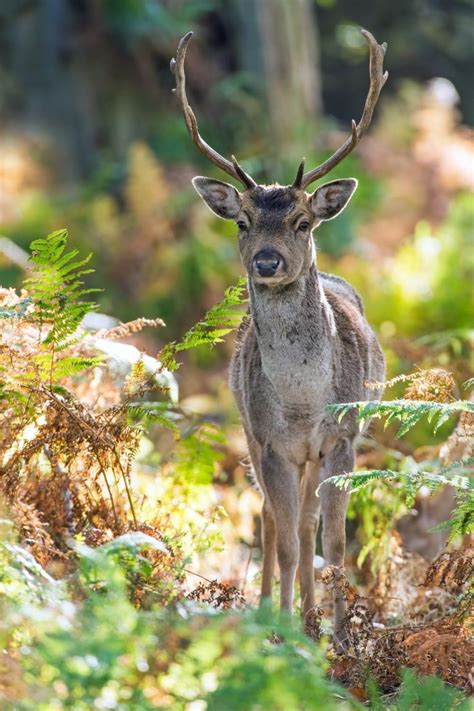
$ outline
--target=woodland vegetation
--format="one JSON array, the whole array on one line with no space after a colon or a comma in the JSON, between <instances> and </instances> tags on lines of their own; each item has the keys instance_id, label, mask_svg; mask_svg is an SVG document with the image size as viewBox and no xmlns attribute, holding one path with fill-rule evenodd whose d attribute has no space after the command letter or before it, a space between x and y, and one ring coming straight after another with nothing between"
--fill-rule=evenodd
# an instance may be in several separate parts
<instances>
[{"instance_id":1,"label":"woodland vegetation","mask_svg":"<svg viewBox=\"0 0 474 711\"><path fill-rule=\"evenodd\" d=\"M301 0L292 14L285 0L222 3L218 0L107 2L37 0L3 4L0 13L1 133L0 232L0 706L7 711L113 709L211 711L357 709L468 709L473 688L474 643L472 638L474 501L472 480L474 421L472 362L473 271L472 228L474 220L472 103L466 71L468 7L464 2L412 4L361 3L360 13L343 0ZM209 214L190 187L190 177L207 169L195 153L170 94L172 79L167 66L182 30L200 29L189 63L189 86L204 134L262 178L289 180L303 154L316 163L339 144L366 88L366 54L354 28L363 23L390 45L386 64L391 74L369 135L331 177L357 176L360 188L349 209L317 231L318 266L347 278L359 291L387 358L389 379L383 401L334 406L336 418L355 408L359 420L374 419L361 444L356 472L323 485L351 486L346 569L324 568L318 554L318 603L304 630L257 604L261 557L259 496L250 483L244 439L225 378L236 331L246 312L246 292L233 227ZM338 654L331 644L331 598L334 587L347 599L348 650ZM286 85L278 87L278 57L272 55L270 37L288 55ZM289 92L295 86L297 115L281 113ZM302 25L309 36L296 49Z\"/></svg>"}]
</instances>

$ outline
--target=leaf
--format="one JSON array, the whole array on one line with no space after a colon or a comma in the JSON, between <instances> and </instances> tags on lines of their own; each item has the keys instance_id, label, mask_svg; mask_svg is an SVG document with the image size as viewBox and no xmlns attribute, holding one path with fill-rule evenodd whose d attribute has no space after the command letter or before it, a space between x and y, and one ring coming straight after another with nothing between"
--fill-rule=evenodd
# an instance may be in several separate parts
<instances>
[{"instance_id":1,"label":"leaf","mask_svg":"<svg viewBox=\"0 0 474 711\"><path fill-rule=\"evenodd\" d=\"M177 454L175 467L177 474L191 483L201 485L210 483L213 478L216 464L223 456L222 452L216 448L216 445L222 444L224 439L222 433L214 427L206 423L195 428L181 438Z\"/></svg>"},{"instance_id":2,"label":"leaf","mask_svg":"<svg viewBox=\"0 0 474 711\"><path fill-rule=\"evenodd\" d=\"M97 305L82 298L101 290L94 288L83 288L81 277L94 270L82 268L91 260L91 255L77 261L78 251L74 249L65 253L68 235L66 230L60 230L51 234L47 238L33 241L31 245L32 254L30 259L33 264L32 275L25 282L35 307L32 318L41 324L48 323L50 327L43 341L44 346L51 346L54 352L64 350L71 345L71 340L86 313L95 309Z\"/></svg>"},{"instance_id":3,"label":"leaf","mask_svg":"<svg viewBox=\"0 0 474 711\"><path fill-rule=\"evenodd\" d=\"M96 548L108 553L113 553L125 550L135 553L144 548L149 548L159 551L170 556L170 551L162 542L151 536L139 531L136 531L124 534Z\"/></svg>"},{"instance_id":4,"label":"leaf","mask_svg":"<svg viewBox=\"0 0 474 711\"><path fill-rule=\"evenodd\" d=\"M419 400L395 400L391 401L365 401L349 403L341 403L328 406L327 410L338 417L339 422L350 410L355 410L358 422L363 421L367 418L385 418L385 427L395 419L400 420L401 424L396 436L400 437L407 433L423 416L427 416L430 422L436 422L433 429L434 433L451 417L462 412L474 413L474 403L466 400L455 401L450 403Z\"/></svg>"},{"instance_id":5,"label":"leaf","mask_svg":"<svg viewBox=\"0 0 474 711\"><path fill-rule=\"evenodd\" d=\"M99 357L88 357L90 358L82 357L68 356L55 361L53 368L53 374L55 378L59 379L80 373L89 368L99 366L103 364L103 359Z\"/></svg>"},{"instance_id":6,"label":"leaf","mask_svg":"<svg viewBox=\"0 0 474 711\"><path fill-rule=\"evenodd\" d=\"M474 387L474 377L467 380L463 383L463 389L468 390L473 389Z\"/></svg>"},{"instance_id":7,"label":"leaf","mask_svg":"<svg viewBox=\"0 0 474 711\"><path fill-rule=\"evenodd\" d=\"M231 307L239 306L245 302L243 295L246 285L246 280L241 278L236 285L226 289L223 300L211 308L205 315L203 319L196 324L186 333L181 342L174 342L167 345L159 354L159 358L170 371L177 370L178 364L175 359L176 353L194 348L201 345L208 345L213 346L217 343L222 342L224 336L237 328L243 318L243 314Z\"/></svg>"},{"instance_id":8,"label":"leaf","mask_svg":"<svg viewBox=\"0 0 474 711\"><path fill-rule=\"evenodd\" d=\"M182 415L171 409L168 403L131 403L127 408L127 414L132 418L137 418L148 423L154 423L171 430L175 435L179 435L179 430L175 421L182 417Z\"/></svg>"}]
</instances>

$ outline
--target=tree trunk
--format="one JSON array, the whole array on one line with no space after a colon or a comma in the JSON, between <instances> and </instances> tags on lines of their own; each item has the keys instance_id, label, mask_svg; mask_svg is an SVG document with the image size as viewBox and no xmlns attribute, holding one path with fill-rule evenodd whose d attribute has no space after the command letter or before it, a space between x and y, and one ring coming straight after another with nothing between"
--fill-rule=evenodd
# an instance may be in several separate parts
<instances>
[{"instance_id":1,"label":"tree trunk","mask_svg":"<svg viewBox=\"0 0 474 711\"><path fill-rule=\"evenodd\" d=\"M260 156L268 179L289 180L296 171L297 164L314 143L314 138L317 134L322 113L322 105L318 26L312 0L233 0L232 7L235 19L230 23L240 29L234 36L241 69L256 76L264 97L262 130L265 155Z\"/></svg>"},{"instance_id":2,"label":"tree trunk","mask_svg":"<svg viewBox=\"0 0 474 711\"><path fill-rule=\"evenodd\" d=\"M88 175L95 166L95 149L91 122L92 118L88 113L87 94L71 61L70 42L72 15L70 5L62 0L39 0L35 4L26 6L21 13L16 6L5 10L5 20L9 28L8 59L7 64L15 83L21 88L22 111L15 119L15 127L20 130L25 129L35 133L39 131L52 137L58 163L61 167L61 177L67 181ZM80 96L80 88L85 96Z\"/></svg>"}]
</instances>

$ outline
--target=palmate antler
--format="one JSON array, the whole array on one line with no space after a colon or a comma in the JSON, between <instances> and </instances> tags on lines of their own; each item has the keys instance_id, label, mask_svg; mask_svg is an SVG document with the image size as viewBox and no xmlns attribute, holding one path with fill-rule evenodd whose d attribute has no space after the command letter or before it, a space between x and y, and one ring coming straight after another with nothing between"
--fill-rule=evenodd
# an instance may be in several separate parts
<instances>
[{"instance_id":1,"label":"palmate antler","mask_svg":"<svg viewBox=\"0 0 474 711\"><path fill-rule=\"evenodd\" d=\"M176 79L176 87L175 91L182 109L186 125L193 141L199 150L212 162L228 174L243 184L245 188L251 188L257 185L253 178L246 173L238 163L233 155L231 161L225 158L205 142L199 133L197 120L193 111L189 104L186 93L184 63L188 44L192 36L193 32L188 32L180 41L177 49L176 58L171 59L170 68Z\"/></svg>"},{"instance_id":2,"label":"palmate antler","mask_svg":"<svg viewBox=\"0 0 474 711\"><path fill-rule=\"evenodd\" d=\"M371 33L366 30L361 30L369 45L370 53L369 69L370 85L362 116L358 124L353 119L352 124L352 134L332 156L319 166L305 173L304 171L305 159L301 161L293 186L299 189L304 189L317 179L327 174L353 150L367 130L371 122L374 109L381 91L388 77L388 72L383 70L383 61L387 47L386 43L379 45ZM229 175L243 184L246 189L252 188L257 185L254 179L243 170L236 160L235 156L231 156L231 161L225 158L209 145L200 135L196 117L188 101L186 93L184 64L187 47L193 33L189 31L180 41L177 49L176 58L171 59L170 68L176 79L176 87L175 91L182 109L186 125L193 141L199 150L212 162Z\"/></svg>"},{"instance_id":3,"label":"palmate antler","mask_svg":"<svg viewBox=\"0 0 474 711\"><path fill-rule=\"evenodd\" d=\"M293 186L297 188L304 189L313 182L329 172L338 164L353 150L367 130L371 122L374 109L381 91L388 77L388 72L383 70L383 61L387 47L386 43L379 45L374 37L369 31L362 29L361 32L368 42L370 50L369 72L370 84L362 116L358 124L353 119L352 124L352 134L332 156L316 168L304 173L304 158L300 164Z\"/></svg>"}]
</instances>

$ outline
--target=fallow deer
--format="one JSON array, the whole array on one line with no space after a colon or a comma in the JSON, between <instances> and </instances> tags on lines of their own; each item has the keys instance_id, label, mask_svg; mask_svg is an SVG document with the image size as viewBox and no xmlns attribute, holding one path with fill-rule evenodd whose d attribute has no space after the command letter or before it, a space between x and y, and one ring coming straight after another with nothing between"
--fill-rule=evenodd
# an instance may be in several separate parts
<instances>
[{"instance_id":1,"label":"fallow deer","mask_svg":"<svg viewBox=\"0 0 474 711\"><path fill-rule=\"evenodd\" d=\"M327 173L352 151L368 129L379 94L389 75L382 70L386 44L379 45L369 31L361 30L370 47L370 86L360 122L353 121L351 135L328 160L305 173L303 159L292 186L260 185L240 166L234 156L228 161L203 140L186 94L184 63L191 32L182 37L171 65L176 81L176 91L188 130L197 148L216 165L244 186L240 192L227 182L196 176L192 182L197 192L216 216L236 222L241 257L249 278L250 316L241 327L231 367L230 382L240 412L256 479L263 496L263 564L261 599L270 598L276 557L280 568L280 610L292 611L295 577L299 568L303 620L315 603L315 580L314 567L315 543L321 508L323 557L328 565L343 566L345 550L345 521L349 493L330 485L321 488L320 498L315 494L319 481L354 470L355 446L360 433L354 416L347 416L339 423L328 410L330 404L379 398L381 391L366 386L369 381L383 382L385 366L382 350L364 315L361 298L344 279L318 271L312 231L323 221L333 219L345 208L357 187L356 178L329 181L309 194L307 187ZM336 593L334 627L336 640L343 641L344 602Z\"/></svg>"}]
</instances>

